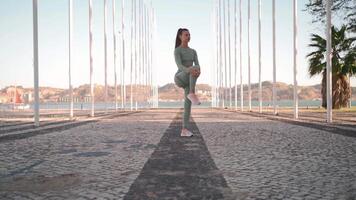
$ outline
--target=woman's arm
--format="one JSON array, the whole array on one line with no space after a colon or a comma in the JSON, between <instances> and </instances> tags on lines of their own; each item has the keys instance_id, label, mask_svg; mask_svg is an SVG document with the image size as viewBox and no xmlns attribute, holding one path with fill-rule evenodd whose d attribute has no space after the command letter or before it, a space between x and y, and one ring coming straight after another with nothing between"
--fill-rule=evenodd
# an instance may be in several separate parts
<instances>
[{"instance_id":1,"label":"woman's arm","mask_svg":"<svg viewBox=\"0 0 356 200\"><path fill-rule=\"evenodd\" d=\"M175 60L175 61L177 65L180 70L186 72L186 73L190 73L190 68L187 67L182 64L182 61L181 56L177 48L176 48L174 52Z\"/></svg>"},{"instance_id":2,"label":"woman's arm","mask_svg":"<svg viewBox=\"0 0 356 200\"><path fill-rule=\"evenodd\" d=\"M194 67L198 67L200 70L200 67L198 59L197 53L194 49L194 65L195 63Z\"/></svg>"}]
</instances>

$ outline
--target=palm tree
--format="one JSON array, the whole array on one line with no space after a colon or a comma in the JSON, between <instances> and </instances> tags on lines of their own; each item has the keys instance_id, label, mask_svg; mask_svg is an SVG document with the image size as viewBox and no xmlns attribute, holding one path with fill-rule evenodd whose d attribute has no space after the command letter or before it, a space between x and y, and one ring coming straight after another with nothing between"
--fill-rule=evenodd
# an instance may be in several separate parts
<instances>
[{"instance_id":1,"label":"palm tree","mask_svg":"<svg viewBox=\"0 0 356 200\"><path fill-rule=\"evenodd\" d=\"M350 84L347 76L354 76L356 73L356 47L355 43L356 39L355 37L348 37L347 33L349 29L347 26L343 25L339 30L333 26L332 29L332 97L332 109L338 109L342 107L346 107L350 98ZM308 46L316 48L316 51L310 52L307 56L309 63L309 73L310 77L321 74L323 75L321 86L322 101L322 105L325 109L326 107L326 40L320 36L316 34L311 34L311 44Z\"/></svg>"}]
</instances>

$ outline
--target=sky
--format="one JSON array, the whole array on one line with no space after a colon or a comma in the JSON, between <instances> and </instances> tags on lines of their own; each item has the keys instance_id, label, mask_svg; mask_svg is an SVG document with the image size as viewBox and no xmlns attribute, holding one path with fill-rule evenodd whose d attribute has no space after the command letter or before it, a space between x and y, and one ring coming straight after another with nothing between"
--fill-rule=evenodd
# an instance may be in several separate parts
<instances>
[{"instance_id":1,"label":"sky","mask_svg":"<svg viewBox=\"0 0 356 200\"><path fill-rule=\"evenodd\" d=\"M210 84L212 75L211 70L214 64L215 49L214 16L215 0L151 0L156 16L155 47L155 61L157 84L161 86L168 83L172 83L174 75L177 70L173 55L176 32L178 28L184 27L190 29L191 39L189 46L197 51L202 73L197 82ZM33 87L33 81L32 0L1 0L0 5L0 56L0 88L10 85L21 85L27 87ZM39 85L64 88L68 88L68 0L39 0ZM276 0L276 25L277 81L283 82L293 84L293 29L292 0ZM88 0L74 0L73 49L72 83L74 87L89 83L89 44L88 21ZM311 24L312 16L304 11L307 0L298 0L298 68L297 79L299 85L308 85L319 84L321 80L320 75L312 78L308 75L308 64L306 55L313 50L308 47L311 33L324 34L324 28L319 24ZM93 0L94 76L94 82L98 84L104 84L104 40L103 17L104 5L103 0ZM262 81L272 81L272 0L262 0L262 43ZM257 0L251 0L251 62L252 84L258 82L258 9ZM114 85L112 0L107 0L108 6L108 84ZM247 0L243 0L242 7L242 49L243 83L247 84ZM130 68L130 22L131 0L125 0L125 29L124 33L126 49L126 69ZM116 0L116 33L121 32L121 0ZM233 6L234 0L230 0L231 16L231 54L234 55L234 23ZM125 76L129 83L129 74L127 69ZM351 85L355 86L356 82L353 77ZM232 56L232 68L234 69L234 56ZM118 52L121 56L121 48ZM239 83L239 73L237 79Z\"/></svg>"}]
</instances>

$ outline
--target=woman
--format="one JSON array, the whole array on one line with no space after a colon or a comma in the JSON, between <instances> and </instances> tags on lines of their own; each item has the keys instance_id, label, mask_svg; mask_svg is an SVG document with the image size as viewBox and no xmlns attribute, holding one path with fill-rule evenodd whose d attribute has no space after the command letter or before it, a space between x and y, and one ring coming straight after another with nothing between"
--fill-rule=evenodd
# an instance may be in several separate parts
<instances>
[{"instance_id":1,"label":"woman","mask_svg":"<svg viewBox=\"0 0 356 200\"><path fill-rule=\"evenodd\" d=\"M183 121L183 125L181 133L181 136L186 137L194 136L188 129L187 130L191 111L191 104L198 105L201 103L195 94L195 87L197 79L200 74L200 68L196 51L188 46L188 42L190 41L190 35L189 30L184 28L180 28L177 33L176 40L175 49L174 51L175 61L178 67L178 71L176 72L174 80L176 85L184 89L185 96L184 109Z\"/></svg>"}]
</instances>

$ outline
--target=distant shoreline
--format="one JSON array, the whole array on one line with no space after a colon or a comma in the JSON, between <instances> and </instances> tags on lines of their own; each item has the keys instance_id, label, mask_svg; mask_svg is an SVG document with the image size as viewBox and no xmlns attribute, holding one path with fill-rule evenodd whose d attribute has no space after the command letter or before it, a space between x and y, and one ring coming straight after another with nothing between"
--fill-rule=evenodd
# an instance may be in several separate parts
<instances>
[{"instance_id":1,"label":"distant shoreline","mask_svg":"<svg viewBox=\"0 0 356 200\"><path fill-rule=\"evenodd\" d=\"M40 103L40 110L69 110L69 102L47 102L45 103ZM317 108L321 107L321 100L300 100L298 106L301 108ZM163 101L159 101L158 108L181 108L184 102L182 101L167 102ZM13 104L0 104L0 111L25 110L33 110L33 104L26 104L30 107L27 109L13 109ZM108 102L106 105L104 102L95 102L95 109L100 110L104 110L107 104L108 109L115 109L115 102ZM293 100L282 100L276 101L277 107L284 108L293 107ZM74 103L74 110L90 110L91 106L91 102L87 103ZM272 108L273 106L272 101L263 101L263 108ZM205 107L203 108L211 107L211 101L203 101L201 105L195 107ZM138 108L146 108L151 106L147 103L143 102L138 102ZM258 107L259 103L258 101L251 101L253 107ZM248 107L248 101L244 101L244 107ZM229 102L225 100L225 105L229 107ZM352 105L356 107L356 101L352 101ZM126 108L130 108L130 103L126 103ZM232 102L232 107L235 107L235 101ZM238 108L240 107L240 103L241 102L237 101ZM119 109L121 109L121 103L119 103ZM135 107L135 102L133 106Z\"/></svg>"}]
</instances>

